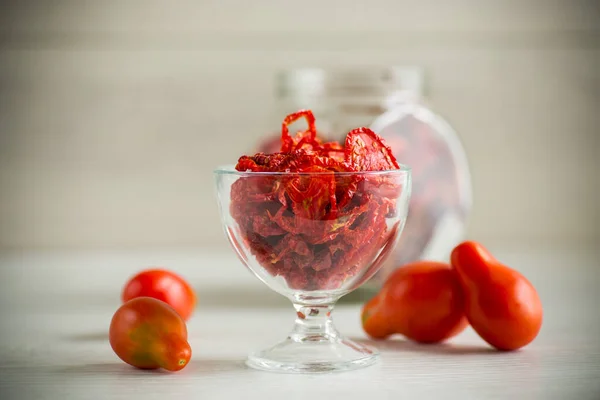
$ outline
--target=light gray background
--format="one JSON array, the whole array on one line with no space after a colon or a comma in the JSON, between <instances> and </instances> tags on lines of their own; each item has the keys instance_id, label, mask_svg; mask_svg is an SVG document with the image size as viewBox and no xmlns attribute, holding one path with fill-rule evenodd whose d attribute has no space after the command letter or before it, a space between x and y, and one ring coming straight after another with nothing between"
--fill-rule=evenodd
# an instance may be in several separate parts
<instances>
[{"instance_id":1,"label":"light gray background","mask_svg":"<svg viewBox=\"0 0 600 400\"><path fill-rule=\"evenodd\" d=\"M598 242L600 118L600 9L598 2L578 0L440 1L379 0L366 2L330 1L159 1L111 0L101 1L1 1L0 22L0 247L174 246L225 246L213 193L212 169L219 164L234 162L263 133L276 126L270 120L274 71L284 66L314 66L416 64L428 69L428 94L433 106L455 126L466 148L472 166L475 204L468 235L492 246L500 242L555 243Z\"/></svg>"}]
</instances>

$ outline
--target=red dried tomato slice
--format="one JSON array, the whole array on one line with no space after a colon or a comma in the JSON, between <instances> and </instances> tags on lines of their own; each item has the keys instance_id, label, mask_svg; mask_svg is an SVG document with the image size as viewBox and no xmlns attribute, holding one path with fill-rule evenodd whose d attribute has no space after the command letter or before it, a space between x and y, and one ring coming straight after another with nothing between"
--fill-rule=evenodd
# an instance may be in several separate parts
<instances>
[{"instance_id":1,"label":"red dried tomato slice","mask_svg":"<svg viewBox=\"0 0 600 400\"><path fill-rule=\"evenodd\" d=\"M287 232L272 221L270 219L266 213L263 215L255 215L249 218L251 222L251 229L259 235L265 237L282 235Z\"/></svg>"},{"instance_id":2,"label":"red dried tomato slice","mask_svg":"<svg viewBox=\"0 0 600 400\"><path fill-rule=\"evenodd\" d=\"M285 170L285 168L282 169L281 165L285 165L295 158L294 154L282 153L266 154L262 153L258 153L253 156L244 156L240 157L236 165L235 169L243 172L247 171L258 172L275 172Z\"/></svg>"},{"instance_id":3,"label":"red dried tomato slice","mask_svg":"<svg viewBox=\"0 0 600 400\"><path fill-rule=\"evenodd\" d=\"M281 139L282 141L281 152L284 153L290 152L297 149L300 143L311 145L318 147L318 143L316 140L316 133L315 118L311 110L301 110L297 112L286 116L282 124L282 132ZM288 126L294 122L301 118L305 118L309 128L303 132L299 132L294 139L290 136Z\"/></svg>"},{"instance_id":4,"label":"red dried tomato slice","mask_svg":"<svg viewBox=\"0 0 600 400\"><path fill-rule=\"evenodd\" d=\"M232 184L231 193L231 198L232 202L250 203L265 202L273 201L277 199L277 191L279 184L275 177L267 176L246 176L240 178Z\"/></svg>"},{"instance_id":5,"label":"red dried tomato slice","mask_svg":"<svg viewBox=\"0 0 600 400\"><path fill-rule=\"evenodd\" d=\"M297 133L295 138L293 139L294 143L292 151L303 150L319 152L321 148L321 141L317 138L312 138L310 132L306 131Z\"/></svg>"},{"instance_id":6,"label":"red dried tomato slice","mask_svg":"<svg viewBox=\"0 0 600 400\"><path fill-rule=\"evenodd\" d=\"M322 156L329 157L339 162L344 162L345 158L345 154L344 147L340 143L336 142L329 142L320 146L319 153Z\"/></svg>"},{"instance_id":7,"label":"red dried tomato slice","mask_svg":"<svg viewBox=\"0 0 600 400\"><path fill-rule=\"evenodd\" d=\"M239 158L238 162L235 167L236 170L244 172L247 171L258 172L266 170L266 167L263 165L259 165L253 157L243 156Z\"/></svg>"},{"instance_id":8,"label":"red dried tomato slice","mask_svg":"<svg viewBox=\"0 0 600 400\"><path fill-rule=\"evenodd\" d=\"M314 166L325 168L325 171L340 172L344 172L348 171L348 167L343 163L332 158L320 155L315 152L311 152L301 149L289 154L288 158L282 162L279 166L282 170L290 172L308 172L307 169Z\"/></svg>"},{"instance_id":9,"label":"red dried tomato slice","mask_svg":"<svg viewBox=\"0 0 600 400\"><path fill-rule=\"evenodd\" d=\"M373 131L365 127L361 127L353 130L348 133L345 143L345 161L348 166L357 171L377 171L394 169L398 169L399 166L389 146Z\"/></svg>"},{"instance_id":10,"label":"red dried tomato slice","mask_svg":"<svg viewBox=\"0 0 600 400\"><path fill-rule=\"evenodd\" d=\"M326 168L313 164L297 172L316 173L321 173L318 175L299 175L290 179L285 185L285 189L287 196L292 200L292 210L297 218L302 218L310 220L320 220L325 218L328 214L334 215L337 211L337 203L335 195L335 176Z\"/></svg>"},{"instance_id":11,"label":"red dried tomato slice","mask_svg":"<svg viewBox=\"0 0 600 400\"><path fill-rule=\"evenodd\" d=\"M302 218L298 218L290 211L283 207L276 213L268 212L269 218L282 229L288 233L296 235L302 235L306 238L306 242L314 245L325 243L334 239L340 235L345 233L354 222L359 215L358 213L349 213L334 219L318 220L310 220Z\"/></svg>"}]
</instances>

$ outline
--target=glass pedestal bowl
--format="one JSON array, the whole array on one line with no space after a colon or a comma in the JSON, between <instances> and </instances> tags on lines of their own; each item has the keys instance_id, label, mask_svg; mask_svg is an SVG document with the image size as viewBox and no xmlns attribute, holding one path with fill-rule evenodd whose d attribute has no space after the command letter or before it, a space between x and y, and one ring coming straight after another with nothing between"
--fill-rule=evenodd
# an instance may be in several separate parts
<instances>
[{"instance_id":1,"label":"glass pedestal bowl","mask_svg":"<svg viewBox=\"0 0 600 400\"><path fill-rule=\"evenodd\" d=\"M391 252L403 228L407 213L411 186L410 171L406 166L396 170L364 172L240 172L228 167L215 171L219 205L226 234L233 248L245 266L271 289L287 297L292 303L296 312L295 324L289 336L278 344L250 355L246 363L252 367L269 371L307 373L349 370L369 365L378 359L377 351L343 337L336 329L331 318L332 309L339 298L357 288L374 275Z\"/></svg>"}]
</instances>

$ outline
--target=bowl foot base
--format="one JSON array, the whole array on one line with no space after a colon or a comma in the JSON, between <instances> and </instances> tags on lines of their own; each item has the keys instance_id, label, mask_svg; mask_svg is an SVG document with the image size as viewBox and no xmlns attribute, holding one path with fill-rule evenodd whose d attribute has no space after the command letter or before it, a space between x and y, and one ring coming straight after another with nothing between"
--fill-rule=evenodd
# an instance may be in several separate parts
<instances>
[{"instance_id":1,"label":"bowl foot base","mask_svg":"<svg viewBox=\"0 0 600 400\"><path fill-rule=\"evenodd\" d=\"M308 337L300 341L289 338L267 349L251 354L245 363L252 368L273 372L290 373L323 373L353 370L371 365L378 360L379 354L376 350L345 338L326 338L317 336L313 338Z\"/></svg>"}]
</instances>

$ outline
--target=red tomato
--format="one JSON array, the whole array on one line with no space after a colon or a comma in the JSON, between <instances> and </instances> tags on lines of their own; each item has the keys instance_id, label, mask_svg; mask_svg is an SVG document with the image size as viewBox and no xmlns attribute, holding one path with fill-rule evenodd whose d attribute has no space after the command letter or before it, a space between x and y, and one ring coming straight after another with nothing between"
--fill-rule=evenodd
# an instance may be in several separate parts
<instances>
[{"instance_id":1,"label":"red tomato","mask_svg":"<svg viewBox=\"0 0 600 400\"><path fill-rule=\"evenodd\" d=\"M187 365L191 357L191 348L187 341L187 330L185 322L175 310L164 302L148 297L138 297L125 303L117 310L112 319L109 332L109 341L114 352L125 362L135 367L143 369L154 369L161 368L171 371L179 371Z\"/></svg>"},{"instance_id":2,"label":"red tomato","mask_svg":"<svg viewBox=\"0 0 600 400\"><path fill-rule=\"evenodd\" d=\"M362 316L363 327L366 333L373 338L382 339L394 334L401 334L414 341L426 343L433 343L442 341L456 335L464 330L468 324L464 314L464 298L458 277L448 264L430 261L420 261L402 267L396 270L389 276L380 292L364 306Z\"/></svg>"},{"instance_id":3,"label":"red tomato","mask_svg":"<svg viewBox=\"0 0 600 400\"><path fill-rule=\"evenodd\" d=\"M175 309L185 321L189 319L193 312L196 304L196 297L194 292L190 285L180 276L172 272L161 269L149 269L141 272L137 274L128 281L123 290L122 297L122 301L125 302L137 297L151 297L165 302Z\"/></svg>"},{"instance_id":4,"label":"red tomato","mask_svg":"<svg viewBox=\"0 0 600 400\"><path fill-rule=\"evenodd\" d=\"M474 330L488 343L499 350L514 350L524 346L533 341L541 329L543 314L542 304L535 288L522 274L500 263L480 244L475 242L465 242L458 245L451 254L451 262L459 276L465 293L466 305L465 313Z\"/></svg>"}]
</instances>

